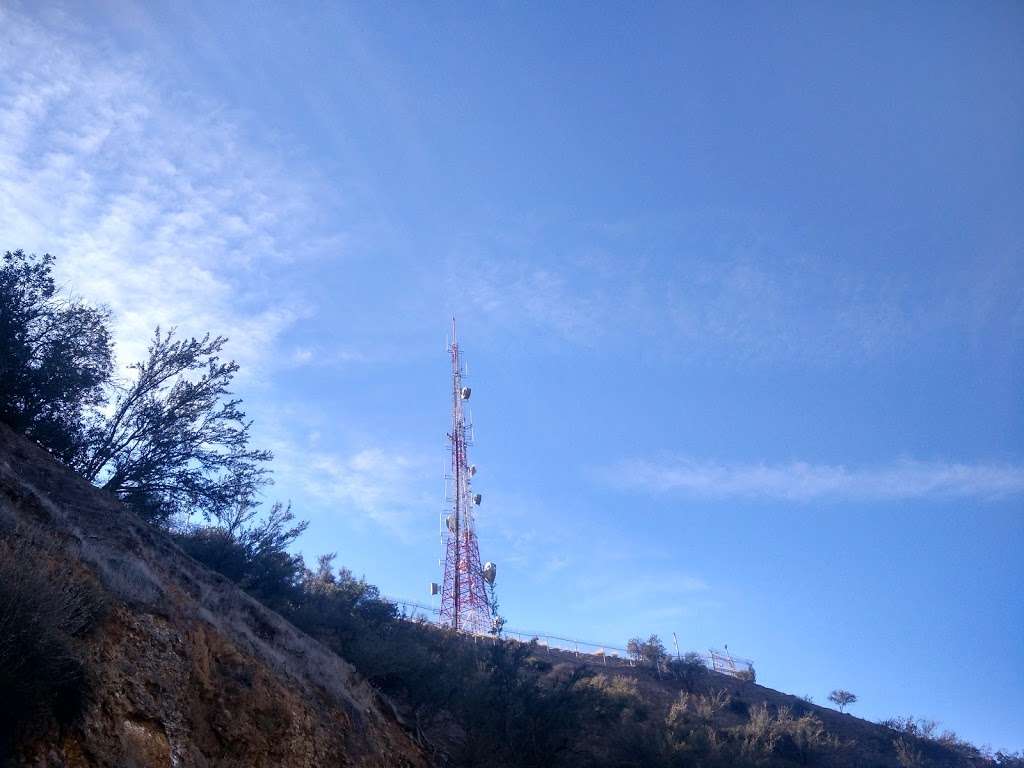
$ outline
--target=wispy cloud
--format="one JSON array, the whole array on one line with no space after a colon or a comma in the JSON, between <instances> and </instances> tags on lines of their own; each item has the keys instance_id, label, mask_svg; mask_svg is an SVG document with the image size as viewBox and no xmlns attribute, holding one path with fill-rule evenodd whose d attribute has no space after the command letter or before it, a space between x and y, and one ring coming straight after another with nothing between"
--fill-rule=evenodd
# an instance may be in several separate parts
<instances>
[{"instance_id":1,"label":"wispy cloud","mask_svg":"<svg viewBox=\"0 0 1024 768\"><path fill-rule=\"evenodd\" d=\"M88 300L106 303L115 311L119 356L125 363L141 355L155 325L176 325L189 334L209 330L231 336L230 352L252 368L267 360L270 348L283 331L310 310L269 279L273 266L287 260L310 216L310 184L284 169L271 153L247 143L242 130L217 107L196 96L157 86L144 63L99 42L87 42L61 27L61 15L44 23L0 7L0 24L8 47L0 62L0 229L8 247L57 254L59 279Z\"/></svg>"},{"instance_id":2,"label":"wispy cloud","mask_svg":"<svg viewBox=\"0 0 1024 768\"><path fill-rule=\"evenodd\" d=\"M614 575L587 574L587 578L578 580L575 587L577 606L585 611L604 610L611 606L620 611L628 611L632 620L654 621L693 614L698 608L708 608L717 604L711 586L703 579L675 569L659 568L647 562L633 570L631 578L623 579Z\"/></svg>"},{"instance_id":3,"label":"wispy cloud","mask_svg":"<svg viewBox=\"0 0 1024 768\"><path fill-rule=\"evenodd\" d=\"M581 292L572 275L518 259L500 260L479 257L468 260L471 269L466 269L464 260L459 259L452 266L451 287L467 300L470 308L485 318L504 326L523 326L553 332L559 338L583 344L592 343L601 333L601 298Z\"/></svg>"},{"instance_id":4,"label":"wispy cloud","mask_svg":"<svg viewBox=\"0 0 1024 768\"><path fill-rule=\"evenodd\" d=\"M424 533L424 510L440 509L440 487L434 496L426 489L437 486L437 463L412 451L370 446L347 451L325 450L318 447L319 435L312 435L307 446L301 446L285 438L270 442L275 454L275 467L281 476L286 477L290 488L306 494L329 514L356 521L368 521L380 526L399 539L408 540Z\"/></svg>"},{"instance_id":5,"label":"wispy cloud","mask_svg":"<svg viewBox=\"0 0 1024 768\"><path fill-rule=\"evenodd\" d=\"M958 497L996 498L1024 493L1024 466L1011 464L981 464L930 462L903 460L885 466L861 467L796 462L785 464L735 464L673 459L664 461L628 460L601 473L612 484L621 488L657 493L670 493L707 498L745 497L805 501L816 499L886 500Z\"/></svg>"},{"instance_id":6,"label":"wispy cloud","mask_svg":"<svg viewBox=\"0 0 1024 768\"><path fill-rule=\"evenodd\" d=\"M665 297L668 323L686 346L758 359L820 359L868 356L895 347L921 332L920 325L928 320L923 311L915 317L908 313L905 300L910 285L868 285L858 271L840 263L808 255L792 256L775 253L782 244L754 248L736 242L733 252L694 264L666 283Z\"/></svg>"},{"instance_id":7,"label":"wispy cloud","mask_svg":"<svg viewBox=\"0 0 1024 768\"><path fill-rule=\"evenodd\" d=\"M484 319L505 327L546 331L560 340L583 346L631 343L642 336L645 352L712 360L785 361L862 360L888 354L941 332L969 340L1004 339L1006 344L1020 343L1024 298L1014 287L1024 278L1020 259L1013 260L1000 251L981 252L924 274L911 255L885 261L884 269L869 260L829 252L825 237L811 237L767 216L695 209L682 210L616 226L512 216L492 234L463 235L453 253L450 264L451 286Z\"/></svg>"}]
</instances>

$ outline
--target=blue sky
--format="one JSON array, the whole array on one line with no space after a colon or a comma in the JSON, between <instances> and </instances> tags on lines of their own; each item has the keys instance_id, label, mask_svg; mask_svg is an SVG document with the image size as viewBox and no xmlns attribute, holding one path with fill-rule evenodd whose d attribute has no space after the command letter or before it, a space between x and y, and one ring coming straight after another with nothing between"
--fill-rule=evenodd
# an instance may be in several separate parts
<instances>
[{"instance_id":1,"label":"blue sky","mask_svg":"<svg viewBox=\"0 0 1024 768\"><path fill-rule=\"evenodd\" d=\"M116 310L121 362L136 359L156 323L225 333L244 370L238 384L263 443L276 451L276 496L313 522L299 545L308 557L327 550L389 594L425 600L427 582L437 580L448 389L445 341L448 319L457 314L473 381L482 555L499 563L499 602L511 625L618 644L634 634L677 632L684 650L728 646L754 660L763 683L822 702L835 686L856 691L860 716L925 715L979 743L1024 748L1024 140L1024 11L1018 3L704 4L265 4L14 4L0 2L0 230L8 247L54 252L67 286Z\"/></svg>"}]
</instances>

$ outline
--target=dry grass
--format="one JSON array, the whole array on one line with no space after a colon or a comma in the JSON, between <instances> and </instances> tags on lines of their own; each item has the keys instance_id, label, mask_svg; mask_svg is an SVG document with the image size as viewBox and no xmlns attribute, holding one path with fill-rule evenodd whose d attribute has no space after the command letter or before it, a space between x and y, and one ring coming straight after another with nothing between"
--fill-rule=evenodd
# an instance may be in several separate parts
<instances>
[{"instance_id":1,"label":"dry grass","mask_svg":"<svg viewBox=\"0 0 1024 768\"><path fill-rule=\"evenodd\" d=\"M67 565L67 556L61 547L39 530L24 525L0 531L0 757L15 736L30 729L44 729L53 722L70 722L80 713L87 695L87 677L80 656L78 640L95 627L103 613L104 605L96 589Z\"/></svg>"}]
</instances>

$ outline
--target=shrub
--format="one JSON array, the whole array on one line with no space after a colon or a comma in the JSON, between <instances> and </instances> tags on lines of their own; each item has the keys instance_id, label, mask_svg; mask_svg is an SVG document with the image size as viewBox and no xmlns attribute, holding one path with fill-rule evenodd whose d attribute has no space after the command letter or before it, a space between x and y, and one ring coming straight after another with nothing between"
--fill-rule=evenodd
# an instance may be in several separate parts
<instances>
[{"instance_id":1,"label":"shrub","mask_svg":"<svg viewBox=\"0 0 1024 768\"><path fill-rule=\"evenodd\" d=\"M609 721L614 721L624 712L629 712L641 719L647 719L647 710L634 679L597 674L582 679L576 684L577 690L581 695L591 694L592 712L599 717Z\"/></svg>"},{"instance_id":2,"label":"shrub","mask_svg":"<svg viewBox=\"0 0 1024 768\"><path fill-rule=\"evenodd\" d=\"M704 696L697 696L692 699L693 705L692 710L704 723L711 723L715 718L716 714L732 704L734 700L729 696L728 692L723 689L708 694Z\"/></svg>"},{"instance_id":3,"label":"shrub","mask_svg":"<svg viewBox=\"0 0 1024 768\"><path fill-rule=\"evenodd\" d=\"M767 705L763 703L754 707L750 712L748 721L737 729L740 740L740 751L742 756L748 759L760 759L771 755L774 750L780 734L779 723L769 710Z\"/></svg>"},{"instance_id":4,"label":"shrub","mask_svg":"<svg viewBox=\"0 0 1024 768\"><path fill-rule=\"evenodd\" d=\"M878 724L917 738L934 740L938 726L938 722L930 719L918 718L909 715L905 717L898 716L882 720Z\"/></svg>"},{"instance_id":5,"label":"shrub","mask_svg":"<svg viewBox=\"0 0 1024 768\"><path fill-rule=\"evenodd\" d=\"M679 662L681 665L695 669L706 670L706 667L703 656L699 653L694 651L689 651L683 655Z\"/></svg>"},{"instance_id":6,"label":"shrub","mask_svg":"<svg viewBox=\"0 0 1024 768\"><path fill-rule=\"evenodd\" d=\"M64 552L45 541L38 532L20 528L0 534L0 762L16 737L47 728L54 721L60 724L72 722L82 710L87 697L87 681L77 641L97 624L102 614L103 604L96 590L74 574L66 564Z\"/></svg>"},{"instance_id":7,"label":"shrub","mask_svg":"<svg viewBox=\"0 0 1024 768\"><path fill-rule=\"evenodd\" d=\"M687 652L681 659L669 661L669 666L672 671L683 683L684 688L690 692L694 691L699 681L705 677L707 670L702 656L695 652Z\"/></svg>"},{"instance_id":8,"label":"shrub","mask_svg":"<svg viewBox=\"0 0 1024 768\"><path fill-rule=\"evenodd\" d=\"M300 599L305 569L302 557L287 550L308 525L305 521L296 523L290 507L277 502L262 519L256 519L256 510L250 507L238 512L228 525L201 525L188 527L178 531L174 536L181 547L191 556L230 579L272 609L285 613Z\"/></svg>"},{"instance_id":9,"label":"shrub","mask_svg":"<svg viewBox=\"0 0 1024 768\"><path fill-rule=\"evenodd\" d=\"M821 720L811 714L805 714L797 718L782 718L780 712L780 721L784 721L783 733L780 742L780 746L785 745L794 759L801 765L806 765L812 762L814 756L824 751L838 749L843 746L837 737L828 734ZM777 746L777 751L780 755L786 753Z\"/></svg>"},{"instance_id":10,"label":"shrub","mask_svg":"<svg viewBox=\"0 0 1024 768\"><path fill-rule=\"evenodd\" d=\"M728 709L735 714L742 716L747 716L749 712L749 705L743 699L736 697L731 697L728 703Z\"/></svg>"},{"instance_id":11,"label":"shrub","mask_svg":"<svg viewBox=\"0 0 1024 768\"><path fill-rule=\"evenodd\" d=\"M224 526L201 526L197 525L180 530L175 535L175 539L185 552L209 568L221 574L236 583L240 583L249 570L249 559L245 549L235 536Z\"/></svg>"},{"instance_id":12,"label":"shrub","mask_svg":"<svg viewBox=\"0 0 1024 768\"><path fill-rule=\"evenodd\" d=\"M909 715L904 717L897 716L878 721L878 724L898 732L902 736L893 742L897 747L898 755L904 755L905 759L912 762L914 754L919 754L914 747L925 747L926 751L935 747L940 747L970 761L983 761L987 764L1016 767L1024 764L1020 757L1001 752L993 753L990 747L980 748L969 742L958 737L956 733L948 729L938 732L938 721Z\"/></svg>"},{"instance_id":13,"label":"shrub","mask_svg":"<svg viewBox=\"0 0 1024 768\"><path fill-rule=\"evenodd\" d=\"M913 746L912 742L903 738L898 738L893 743L897 758L901 768L923 768L927 765L921 752Z\"/></svg>"}]
</instances>

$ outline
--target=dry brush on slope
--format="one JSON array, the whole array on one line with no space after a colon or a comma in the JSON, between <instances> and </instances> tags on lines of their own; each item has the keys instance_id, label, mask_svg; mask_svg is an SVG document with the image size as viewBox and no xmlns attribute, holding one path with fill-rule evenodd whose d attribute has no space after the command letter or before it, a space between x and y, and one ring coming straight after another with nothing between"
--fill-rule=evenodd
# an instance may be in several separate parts
<instances>
[{"instance_id":1,"label":"dry brush on slope","mask_svg":"<svg viewBox=\"0 0 1024 768\"><path fill-rule=\"evenodd\" d=\"M9 746L14 764L32 766L331 766L426 766L422 750L394 718L391 708L345 661L299 631L224 579L188 558L167 536L131 516L117 501L60 467L44 450L0 425L0 534L6 548L18 551L25 572L55 573L64 584L77 584L104 607L92 626L70 626L58 637L78 692L68 712L46 706L18 725Z\"/></svg>"}]
</instances>

